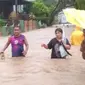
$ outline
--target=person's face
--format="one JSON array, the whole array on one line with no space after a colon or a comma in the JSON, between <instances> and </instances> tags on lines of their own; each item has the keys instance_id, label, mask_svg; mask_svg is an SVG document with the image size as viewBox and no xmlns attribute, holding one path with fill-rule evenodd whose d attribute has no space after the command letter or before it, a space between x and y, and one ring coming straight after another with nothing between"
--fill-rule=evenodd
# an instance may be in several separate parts
<instances>
[{"instance_id":1,"label":"person's face","mask_svg":"<svg viewBox=\"0 0 85 85\"><path fill-rule=\"evenodd\" d=\"M14 34L15 36L19 36L20 34L20 28L19 27L15 27L14 30Z\"/></svg>"},{"instance_id":2,"label":"person's face","mask_svg":"<svg viewBox=\"0 0 85 85\"><path fill-rule=\"evenodd\" d=\"M57 33L55 33L57 38L60 39L62 38L62 33L58 31L55 32Z\"/></svg>"}]
</instances>

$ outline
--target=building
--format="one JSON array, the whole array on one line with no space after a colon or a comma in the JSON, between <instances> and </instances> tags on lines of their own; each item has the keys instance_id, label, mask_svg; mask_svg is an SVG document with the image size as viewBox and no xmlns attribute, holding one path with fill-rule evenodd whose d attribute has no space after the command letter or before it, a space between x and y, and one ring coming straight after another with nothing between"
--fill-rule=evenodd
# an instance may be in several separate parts
<instances>
[{"instance_id":1,"label":"building","mask_svg":"<svg viewBox=\"0 0 85 85\"><path fill-rule=\"evenodd\" d=\"M3 15L5 17L3 18L8 18L9 14L13 11L17 11L22 12L23 10L23 5L25 5L25 4L36 0L0 0L0 15Z\"/></svg>"}]
</instances>

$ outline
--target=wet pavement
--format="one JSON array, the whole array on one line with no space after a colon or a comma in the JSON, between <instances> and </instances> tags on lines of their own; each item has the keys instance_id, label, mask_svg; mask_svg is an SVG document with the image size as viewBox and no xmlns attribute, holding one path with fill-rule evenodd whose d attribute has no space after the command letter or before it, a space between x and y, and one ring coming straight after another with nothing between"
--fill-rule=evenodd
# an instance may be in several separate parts
<instances>
[{"instance_id":1,"label":"wet pavement","mask_svg":"<svg viewBox=\"0 0 85 85\"><path fill-rule=\"evenodd\" d=\"M71 50L70 51L72 55L73 56L68 56L67 59L51 59L50 56L51 51L43 48L41 48L41 43L48 43L50 39L54 37L55 36L54 33L55 28L53 27L49 27L51 28L37 30L31 31L27 33L25 33L26 38L27 37L30 47L29 45L29 50L27 56L22 58L13 58L12 59L10 50L11 52L10 45L9 48L6 50L5 55L5 60L1 60L0 58L0 85L85 85L85 61L82 59L80 51L79 52L80 47L78 46L72 46ZM66 35L69 39L71 33L73 29L69 28L65 28ZM1 49L4 45L7 39L7 37L5 38L0 38L0 47Z\"/></svg>"}]
</instances>

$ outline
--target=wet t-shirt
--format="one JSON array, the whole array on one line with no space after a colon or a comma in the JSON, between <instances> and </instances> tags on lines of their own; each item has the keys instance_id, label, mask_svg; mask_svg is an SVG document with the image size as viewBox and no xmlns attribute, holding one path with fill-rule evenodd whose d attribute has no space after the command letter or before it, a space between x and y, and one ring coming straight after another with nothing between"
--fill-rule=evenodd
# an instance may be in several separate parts
<instances>
[{"instance_id":1,"label":"wet t-shirt","mask_svg":"<svg viewBox=\"0 0 85 85\"><path fill-rule=\"evenodd\" d=\"M11 36L9 39L10 42L12 47L12 57L16 57L23 56L23 53L22 53L24 50L24 42L25 36L23 35L18 36L20 37Z\"/></svg>"},{"instance_id":2,"label":"wet t-shirt","mask_svg":"<svg viewBox=\"0 0 85 85\"><path fill-rule=\"evenodd\" d=\"M51 49L52 49L51 58L60 58L61 54L60 56L59 48L58 45L59 47L59 43L61 45L59 41L55 38L53 38L48 44L48 48ZM67 38L64 38L66 39L62 41L64 44L69 45L70 45L70 44Z\"/></svg>"}]
</instances>

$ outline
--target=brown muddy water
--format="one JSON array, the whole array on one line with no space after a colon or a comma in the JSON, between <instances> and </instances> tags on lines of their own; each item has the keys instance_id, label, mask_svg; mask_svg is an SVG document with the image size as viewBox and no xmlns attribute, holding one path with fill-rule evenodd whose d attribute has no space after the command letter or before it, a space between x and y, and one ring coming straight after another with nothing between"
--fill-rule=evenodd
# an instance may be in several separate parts
<instances>
[{"instance_id":1,"label":"brown muddy water","mask_svg":"<svg viewBox=\"0 0 85 85\"><path fill-rule=\"evenodd\" d=\"M11 55L11 50L9 45L9 48L6 50L5 55L5 60L1 60L0 58L0 85L85 85L85 61L82 59L80 51L79 52L80 47L78 46L72 46L71 50L70 51L73 56L68 56L67 59L51 59L50 56L51 51L43 48L41 48L41 43L48 43L50 39L54 37L55 36L54 33L55 28L49 28L45 29L42 29L25 33L26 38L27 37L30 47L29 45L29 50L27 56L22 58L12 58ZM7 40L7 38L0 38L0 48L2 48ZM66 36L69 38L72 31L72 29L65 28Z\"/></svg>"}]
</instances>

